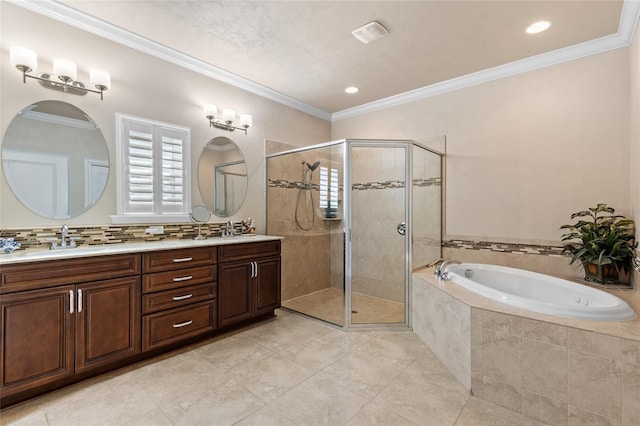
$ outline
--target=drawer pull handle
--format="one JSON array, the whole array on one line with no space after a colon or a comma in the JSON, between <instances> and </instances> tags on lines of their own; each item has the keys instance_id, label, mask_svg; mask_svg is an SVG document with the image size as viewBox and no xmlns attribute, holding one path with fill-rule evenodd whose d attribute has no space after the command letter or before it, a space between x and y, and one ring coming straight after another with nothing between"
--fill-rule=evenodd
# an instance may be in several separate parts
<instances>
[{"instance_id":1,"label":"drawer pull handle","mask_svg":"<svg viewBox=\"0 0 640 426\"><path fill-rule=\"evenodd\" d=\"M187 257L183 258L174 258L173 261L174 263L187 262L193 260L193 258L191 257Z\"/></svg>"},{"instance_id":2,"label":"drawer pull handle","mask_svg":"<svg viewBox=\"0 0 640 426\"><path fill-rule=\"evenodd\" d=\"M190 280L194 277L190 275L191 276L177 277L173 278L173 282L177 282Z\"/></svg>"},{"instance_id":3,"label":"drawer pull handle","mask_svg":"<svg viewBox=\"0 0 640 426\"><path fill-rule=\"evenodd\" d=\"M194 295L192 294L188 294L180 296L175 296L173 297L173 301L178 301L188 299L192 297Z\"/></svg>"},{"instance_id":4,"label":"drawer pull handle","mask_svg":"<svg viewBox=\"0 0 640 426\"><path fill-rule=\"evenodd\" d=\"M74 292L73 290L69 290L69 308L70 314L73 314L74 312L74 303L75 305L74 296Z\"/></svg>"},{"instance_id":5,"label":"drawer pull handle","mask_svg":"<svg viewBox=\"0 0 640 426\"><path fill-rule=\"evenodd\" d=\"M180 323L174 324L173 323L173 328L179 328L187 326L193 323L193 321L191 320Z\"/></svg>"}]
</instances>

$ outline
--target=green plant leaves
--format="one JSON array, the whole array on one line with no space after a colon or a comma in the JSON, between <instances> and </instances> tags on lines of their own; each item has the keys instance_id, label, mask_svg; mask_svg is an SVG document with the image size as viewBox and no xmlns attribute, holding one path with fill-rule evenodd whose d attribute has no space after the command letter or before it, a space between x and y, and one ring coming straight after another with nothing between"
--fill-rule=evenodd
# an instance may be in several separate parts
<instances>
[{"instance_id":1,"label":"green plant leaves","mask_svg":"<svg viewBox=\"0 0 640 426\"><path fill-rule=\"evenodd\" d=\"M633 220L615 214L615 209L610 207L603 203L599 203L594 207L571 214L571 219L581 218L574 224L566 224L559 228L570 231L562 235L561 241L569 241L563 248L563 253L572 255L571 264L577 261L602 265L613 264L618 271L623 270L629 273L631 261L635 255L634 251L638 244L635 240L635 224Z\"/></svg>"}]
</instances>

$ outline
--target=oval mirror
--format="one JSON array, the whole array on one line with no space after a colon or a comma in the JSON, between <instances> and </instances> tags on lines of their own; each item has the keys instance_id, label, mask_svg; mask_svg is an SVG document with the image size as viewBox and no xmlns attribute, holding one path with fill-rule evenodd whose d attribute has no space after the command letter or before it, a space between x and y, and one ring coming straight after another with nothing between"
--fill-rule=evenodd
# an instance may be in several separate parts
<instances>
[{"instance_id":1,"label":"oval mirror","mask_svg":"<svg viewBox=\"0 0 640 426\"><path fill-rule=\"evenodd\" d=\"M236 213L242 205L246 195L248 181L246 164L242 153L238 146L230 139L226 137L216 137L209 141L201 153L198 165L198 182L201 195L205 204L216 216L227 217Z\"/></svg>"},{"instance_id":2,"label":"oval mirror","mask_svg":"<svg viewBox=\"0 0 640 426\"><path fill-rule=\"evenodd\" d=\"M109 157L105 139L94 121L80 109L70 104L59 101L41 101L28 106L21 110L8 126L2 145L3 170L8 184L15 195L23 205L38 215L52 219L65 219L77 216L85 212L96 203L104 191L109 176Z\"/></svg>"}]
</instances>

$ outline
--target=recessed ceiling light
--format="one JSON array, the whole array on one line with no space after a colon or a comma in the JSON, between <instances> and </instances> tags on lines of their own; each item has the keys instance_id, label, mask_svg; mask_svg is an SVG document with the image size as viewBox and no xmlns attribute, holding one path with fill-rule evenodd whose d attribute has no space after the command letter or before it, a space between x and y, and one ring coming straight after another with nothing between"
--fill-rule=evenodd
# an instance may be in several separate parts
<instances>
[{"instance_id":1,"label":"recessed ceiling light","mask_svg":"<svg viewBox=\"0 0 640 426\"><path fill-rule=\"evenodd\" d=\"M544 21L539 21L532 24L528 27L527 26L526 32L529 34L536 34L542 32L546 30L551 26L551 22L543 20Z\"/></svg>"},{"instance_id":2,"label":"recessed ceiling light","mask_svg":"<svg viewBox=\"0 0 640 426\"><path fill-rule=\"evenodd\" d=\"M350 87L345 88L345 92L349 94L353 94L358 92L359 90L358 88L354 86L350 86Z\"/></svg>"}]
</instances>

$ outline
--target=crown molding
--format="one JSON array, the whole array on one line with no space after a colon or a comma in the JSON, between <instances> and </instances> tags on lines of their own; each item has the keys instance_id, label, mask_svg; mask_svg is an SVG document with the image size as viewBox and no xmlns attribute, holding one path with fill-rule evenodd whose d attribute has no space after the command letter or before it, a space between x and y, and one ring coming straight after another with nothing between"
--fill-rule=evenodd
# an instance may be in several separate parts
<instances>
[{"instance_id":1,"label":"crown molding","mask_svg":"<svg viewBox=\"0 0 640 426\"><path fill-rule=\"evenodd\" d=\"M465 88L538 69L628 46L631 44L640 16L640 0L624 0L617 33L557 50L534 56L470 74L448 80L350 108L336 112L332 114L332 122L338 121L392 107L439 95L445 93Z\"/></svg>"},{"instance_id":2,"label":"crown molding","mask_svg":"<svg viewBox=\"0 0 640 426\"><path fill-rule=\"evenodd\" d=\"M334 122L457 90L596 54L611 50L629 46L632 40L640 18L640 0L624 0L622 9L618 33L582 43L448 80L364 104L332 113L308 104L274 90L146 38L52 0L31 1L27 0L7 0L8 2L150 55L284 105L324 120Z\"/></svg>"},{"instance_id":3,"label":"crown molding","mask_svg":"<svg viewBox=\"0 0 640 426\"><path fill-rule=\"evenodd\" d=\"M149 39L138 35L61 3L50 0L31 1L27 0L7 0L8 2L99 36L174 64L180 66L257 95L327 121L331 120L331 113L303 102L272 89L188 55Z\"/></svg>"}]
</instances>

